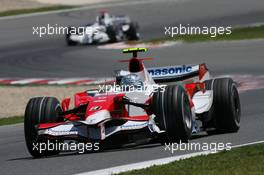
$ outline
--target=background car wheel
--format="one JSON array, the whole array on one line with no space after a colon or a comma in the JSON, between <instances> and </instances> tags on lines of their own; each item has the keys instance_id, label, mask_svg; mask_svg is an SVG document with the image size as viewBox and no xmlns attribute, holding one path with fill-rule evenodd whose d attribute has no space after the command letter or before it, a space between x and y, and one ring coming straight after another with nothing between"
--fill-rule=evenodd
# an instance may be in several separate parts
<instances>
[{"instance_id":1,"label":"background car wheel","mask_svg":"<svg viewBox=\"0 0 264 175\"><path fill-rule=\"evenodd\" d=\"M139 28L137 23L131 22L133 23L130 23L128 31L126 33L128 40L139 40L139 36L138 29Z\"/></svg>"},{"instance_id":2,"label":"background car wheel","mask_svg":"<svg viewBox=\"0 0 264 175\"><path fill-rule=\"evenodd\" d=\"M59 153L59 150L51 151L44 151L40 153L40 151L33 147L36 145L41 143L45 143L49 140L46 139L39 138L38 133L36 128L38 124L52 122L56 122L63 121L63 118L59 117L58 113L62 110L59 102L56 98L50 97L37 97L29 100L25 111L24 122L24 131L26 144L29 152L32 156L36 158L51 155L55 155ZM49 141L50 143L55 142L54 140L50 140Z\"/></svg>"},{"instance_id":3,"label":"background car wheel","mask_svg":"<svg viewBox=\"0 0 264 175\"><path fill-rule=\"evenodd\" d=\"M236 132L239 130L240 126L240 118L241 114L240 103L238 92L235 84L231 78L217 78L219 79L214 79L214 81L209 81L208 84L211 83L211 87L213 91L213 103L209 113L211 116L211 120L204 125L207 125L213 126L215 127L217 132L222 133ZM209 126L204 126L207 127Z\"/></svg>"},{"instance_id":4,"label":"background car wheel","mask_svg":"<svg viewBox=\"0 0 264 175\"><path fill-rule=\"evenodd\" d=\"M109 38L109 42L112 43L116 42L117 40L116 36L116 32L114 28L112 27L114 26L109 26L106 28L106 32Z\"/></svg>"},{"instance_id":5,"label":"background car wheel","mask_svg":"<svg viewBox=\"0 0 264 175\"><path fill-rule=\"evenodd\" d=\"M69 46L74 46L78 44L77 42L71 40L70 38L71 34L71 29L72 31L71 27L68 27L68 34L67 32L65 36L66 42L66 44Z\"/></svg>"},{"instance_id":6,"label":"background car wheel","mask_svg":"<svg viewBox=\"0 0 264 175\"><path fill-rule=\"evenodd\" d=\"M190 106L189 99L183 87L178 85L170 85L166 87L164 92L159 91L153 94L153 103L154 113L156 116L155 120L160 129L165 130L165 134L160 135L160 140L163 144L164 142L169 143L182 141L187 143L191 135L192 129L192 115Z\"/></svg>"}]
</instances>

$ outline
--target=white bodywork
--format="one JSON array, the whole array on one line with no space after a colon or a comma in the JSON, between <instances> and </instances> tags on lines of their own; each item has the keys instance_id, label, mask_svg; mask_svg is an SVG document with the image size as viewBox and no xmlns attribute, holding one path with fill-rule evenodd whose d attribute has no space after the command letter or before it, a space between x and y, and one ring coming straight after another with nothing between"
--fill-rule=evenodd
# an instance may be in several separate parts
<instances>
[{"instance_id":1,"label":"white bodywork","mask_svg":"<svg viewBox=\"0 0 264 175\"><path fill-rule=\"evenodd\" d=\"M212 105L213 101L213 92L212 90L208 90L204 92L200 91L196 93L195 94L192 99L195 107L195 113L198 114L199 114L209 111Z\"/></svg>"},{"instance_id":2,"label":"white bodywork","mask_svg":"<svg viewBox=\"0 0 264 175\"><path fill-rule=\"evenodd\" d=\"M102 19L98 16L97 15L96 20L93 24L85 26L79 27L77 28L81 28L85 31L80 33L76 32L73 33L71 32L70 31L69 40L82 44L83 44L104 43L109 42L110 38L107 32L107 27L111 26L115 32L115 37L117 41L122 41L125 37L125 36L124 32L128 31L130 27L130 18L126 16L112 16L108 13L104 13L104 18Z\"/></svg>"},{"instance_id":3,"label":"white bodywork","mask_svg":"<svg viewBox=\"0 0 264 175\"><path fill-rule=\"evenodd\" d=\"M97 43L101 43L108 42L110 40L106 32L106 27L102 25L96 23L90 26L86 26L84 32L81 34L71 34L70 36L70 40L77 42L81 44L91 44L95 42Z\"/></svg>"}]
</instances>

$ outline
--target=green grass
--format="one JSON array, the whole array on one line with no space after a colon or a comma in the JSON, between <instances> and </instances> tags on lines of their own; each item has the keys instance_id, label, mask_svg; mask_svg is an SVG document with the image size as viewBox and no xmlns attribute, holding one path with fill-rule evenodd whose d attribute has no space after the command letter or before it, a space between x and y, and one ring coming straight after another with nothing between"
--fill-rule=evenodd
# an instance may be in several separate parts
<instances>
[{"instance_id":1,"label":"green grass","mask_svg":"<svg viewBox=\"0 0 264 175\"><path fill-rule=\"evenodd\" d=\"M195 157L178 161L165 165L159 166L155 166L141 170L137 170L123 173L121 175L165 175L248 175L246 174L259 175L264 174L264 144L254 145L245 147L237 148L230 151L224 151L219 153L202 156Z\"/></svg>"},{"instance_id":2,"label":"green grass","mask_svg":"<svg viewBox=\"0 0 264 175\"><path fill-rule=\"evenodd\" d=\"M26 14L40 12L50 11L59 10L75 8L76 6L59 5L55 5L57 6L51 6L38 8L22 9L15 10L11 10L0 12L0 17L7 16L11 16L15 15Z\"/></svg>"},{"instance_id":3,"label":"green grass","mask_svg":"<svg viewBox=\"0 0 264 175\"><path fill-rule=\"evenodd\" d=\"M156 43L156 42L175 41L195 42L207 41L226 40L236 40L253 39L264 38L264 26L257 26L253 27L249 27L237 28L232 29L232 33L228 35L217 35L216 37L212 37L209 35L201 35L203 34L195 35L178 35L172 38L172 37L159 38L157 39L149 40L148 42Z\"/></svg>"},{"instance_id":4,"label":"green grass","mask_svg":"<svg viewBox=\"0 0 264 175\"><path fill-rule=\"evenodd\" d=\"M0 118L0 126L4 125L8 125L12 124L21 123L24 121L24 117L20 116L16 116L14 117L4 118Z\"/></svg>"}]
</instances>

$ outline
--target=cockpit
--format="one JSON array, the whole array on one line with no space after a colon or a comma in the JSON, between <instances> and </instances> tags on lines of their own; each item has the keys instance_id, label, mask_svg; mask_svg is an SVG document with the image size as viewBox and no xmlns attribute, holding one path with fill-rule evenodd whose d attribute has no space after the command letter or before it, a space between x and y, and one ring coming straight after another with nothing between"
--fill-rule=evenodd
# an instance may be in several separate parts
<instances>
[{"instance_id":1,"label":"cockpit","mask_svg":"<svg viewBox=\"0 0 264 175\"><path fill-rule=\"evenodd\" d=\"M144 87L144 83L141 79L137 74L129 74L123 77L122 78L120 82L121 87L126 89L129 88L134 88L138 89Z\"/></svg>"},{"instance_id":2,"label":"cockpit","mask_svg":"<svg viewBox=\"0 0 264 175\"><path fill-rule=\"evenodd\" d=\"M100 15L99 14L96 18L96 22L100 25L106 25L110 22L110 18L111 18L110 14L106 12L101 12Z\"/></svg>"}]
</instances>

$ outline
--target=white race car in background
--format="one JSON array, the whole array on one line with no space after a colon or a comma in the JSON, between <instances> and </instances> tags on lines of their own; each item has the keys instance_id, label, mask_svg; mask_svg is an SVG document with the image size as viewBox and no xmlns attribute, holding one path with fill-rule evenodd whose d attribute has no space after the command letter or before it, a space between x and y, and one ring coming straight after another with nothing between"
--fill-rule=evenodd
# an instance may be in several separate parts
<instances>
[{"instance_id":1,"label":"white race car in background","mask_svg":"<svg viewBox=\"0 0 264 175\"><path fill-rule=\"evenodd\" d=\"M132 22L130 18L127 16L113 16L108 13L102 11L100 15L96 17L96 21L92 24L88 24L84 26L76 27L72 26L68 27L68 30L66 36L66 41L67 45L71 45L69 46L80 44L91 44L110 43L127 40L138 40L140 36L138 32L138 24L134 22Z\"/></svg>"}]
</instances>

